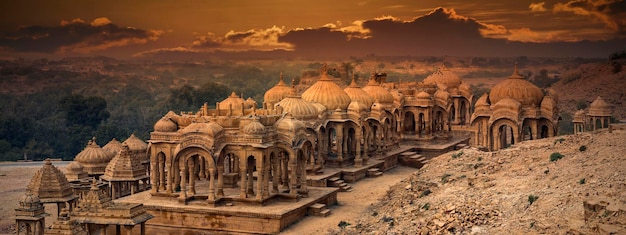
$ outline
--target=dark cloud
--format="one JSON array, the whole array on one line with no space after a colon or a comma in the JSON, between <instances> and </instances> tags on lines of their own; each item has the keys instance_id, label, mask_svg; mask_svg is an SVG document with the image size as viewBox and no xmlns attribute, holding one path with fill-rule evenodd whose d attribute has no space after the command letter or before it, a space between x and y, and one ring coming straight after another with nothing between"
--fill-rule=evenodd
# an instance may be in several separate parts
<instances>
[{"instance_id":1,"label":"dark cloud","mask_svg":"<svg viewBox=\"0 0 626 235\"><path fill-rule=\"evenodd\" d=\"M121 27L112 23L108 18L99 18L88 23L80 19L75 19L71 21L62 21L60 25L56 26L28 26L20 27L15 31L0 34L0 47L8 51L21 52L52 53L86 53L104 50L113 47L119 47L134 44L144 44L158 39L162 32L155 30L146 30L129 27Z\"/></svg>"},{"instance_id":2,"label":"dark cloud","mask_svg":"<svg viewBox=\"0 0 626 235\"><path fill-rule=\"evenodd\" d=\"M556 3L553 10L555 13L562 12L570 12L579 15L588 16L603 23L607 27L621 35L626 35L626 0L573 0L565 3Z\"/></svg>"}]
</instances>

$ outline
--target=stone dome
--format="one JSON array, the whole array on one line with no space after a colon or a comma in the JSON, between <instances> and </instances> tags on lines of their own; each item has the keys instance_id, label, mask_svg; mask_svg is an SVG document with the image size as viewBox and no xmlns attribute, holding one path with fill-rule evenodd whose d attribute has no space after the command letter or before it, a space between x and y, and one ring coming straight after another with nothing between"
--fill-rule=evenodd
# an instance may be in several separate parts
<instances>
[{"instance_id":1,"label":"stone dome","mask_svg":"<svg viewBox=\"0 0 626 235\"><path fill-rule=\"evenodd\" d=\"M588 115L591 116L611 116L611 105L605 102L603 98L599 96L590 104Z\"/></svg>"},{"instance_id":2,"label":"stone dome","mask_svg":"<svg viewBox=\"0 0 626 235\"><path fill-rule=\"evenodd\" d=\"M293 118L291 115L287 114L286 116L280 119L274 124L276 129L280 132L287 132L292 133L300 129L304 129L306 125L302 122L298 120Z\"/></svg>"},{"instance_id":3,"label":"stone dome","mask_svg":"<svg viewBox=\"0 0 626 235\"><path fill-rule=\"evenodd\" d=\"M96 142L96 138L94 136L88 143L84 150L77 154L74 160L79 162L85 167L90 164L107 163L112 159L112 155L107 151L101 148Z\"/></svg>"},{"instance_id":4,"label":"stone dome","mask_svg":"<svg viewBox=\"0 0 626 235\"><path fill-rule=\"evenodd\" d=\"M80 163L76 161L71 161L66 167L66 171L69 172L84 172L84 168Z\"/></svg>"},{"instance_id":5,"label":"stone dome","mask_svg":"<svg viewBox=\"0 0 626 235\"><path fill-rule=\"evenodd\" d=\"M245 102L245 100L239 96L234 92L232 92L231 95L224 100L219 103L219 110L228 110L231 105L232 105L232 109L241 109Z\"/></svg>"},{"instance_id":6,"label":"stone dome","mask_svg":"<svg viewBox=\"0 0 626 235\"><path fill-rule=\"evenodd\" d=\"M253 120L242 128L242 132L245 134L252 135L260 135L265 134L266 130L265 126L261 123L259 122L258 118L253 118Z\"/></svg>"},{"instance_id":7,"label":"stone dome","mask_svg":"<svg viewBox=\"0 0 626 235\"><path fill-rule=\"evenodd\" d=\"M353 76L351 84L343 90L347 93L351 100L353 102L357 101L361 103L369 108L374 102L374 98L357 85L356 80L355 82L355 77Z\"/></svg>"},{"instance_id":8,"label":"stone dome","mask_svg":"<svg viewBox=\"0 0 626 235\"><path fill-rule=\"evenodd\" d=\"M36 195L33 194L29 191L27 191L24 196L20 197L19 204L21 209L27 209L34 210L41 209L43 208L43 204L41 202L40 198Z\"/></svg>"},{"instance_id":9,"label":"stone dome","mask_svg":"<svg viewBox=\"0 0 626 235\"><path fill-rule=\"evenodd\" d=\"M101 148L104 150L110 153L111 155L111 160L121 149L122 143L121 143L115 138L114 137L111 141Z\"/></svg>"},{"instance_id":10,"label":"stone dome","mask_svg":"<svg viewBox=\"0 0 626 235\"><path fill-rule=\"evenodd\" d=\"M419 92L416 96L416 99L423 100L430 100L431 98L430 94L424 91Z\"/></svg>"},{"instance_id":11,"label":"stone dome","mask_svg":"<svg viewBox=\"0 0 626 235\"><path fill-rule=\"evenodd\" d=\"M63 173L57 168L53 166L50 159L46 159L43 167L37 171L31 180L28 186L28 190L35 195L36 195L41 199L64 199L73 195L73 191L68 181Z\"/></svg>"},{"instance_id":12,"label":"stone dome","mask_svg":"<svg viewBox=\"0 0 626 235\"><path fill-rule=\"evenodd\" d=\"M293 117L300 120L309 120L318 118L319 111L317 107L312 103L302 99L301 97L296 95L295 90L296 89L292 89L291 95L285 98L276 104L274 105L277 107L282 107L282 113L289 113Z\"/></svg>"},{"instance_id":13,"label":"stone dome","mask_svg":"<svg viewBox=\"0 0 626 235\"><path fill-rule=\"evenodd\" d=\"M393 96L389 91L384 88L377 82L373 79L370 79L368 83L363 89L366 93L368 93L374 100L376 102L383 104L392 104L394 100Z\"/></svg>"},{"instance_id":14,"label":"stone dome","mask_svg":"<svg viewBox=\"0 0 626 235\"><path fill-rule=\"evenodd\" d=\"M155 123L154 127L154 131L157 132L176 132L178 129L178 125L169 118L167 117L162 117L160 120Z\"/></svg>"},{"instance_id":15,"label":"stone dome","mask_svg":"<svg viewBox=\"0 0 626 235\"><path fill-rule=\"evenodd\" d=\"M467 83L463 83L459 86L458 90L462 96L466 96L464 97L468 98L473 95L472 94L471 88Z\"/></svg>"},{"instance_id":16,"label":"stone dome","mask_svg":"<svg viewBox=\"0 0 626 235\"><path fill-rule=\"evenodd\" d=\"M281 72L279 82L273 87L266 91L264 95L264 101L265 103L274 104L280 101L286 97L290 95L291 89L291 87L284 82L283 75Z\"/></svg>"},{"instance_id":17,"label":"stone dome","mask_svg":"<svg viewBox=\"0 0 626 235\"><path fill-rule=\"evenodd\" d=\"M361 113L362 112L366 112L370 110L371 106L367 106L367 105L359 101L352 101L348 107L348 111L351 112Z\"/></svg>"},{"instance_id":18,"label":"stone dome","mask_svg":"<svg viewBox=\"0 0 626 235\"><path fill-rule=\"evenodd\" d=\"M494 106L493 110L495 111L493 112L502 111L512 111L516 113L520 111L522 106L522 104L518 101L511 98L506 98L499 100Z\"/></svg>"},{"instance_id":19,"label":"stone dome","mask_svg":"<svg viewBox=\"0 0 626 235\"><path fill-rule=\"evenodd\" d=\"M196 133L201 134L206 134L210 136L215 136L219 134L224 129L220 125L214 122L195 122L197 123L192 123L181 131L183 135L188 134Z\"/></svg>"},{"instance_id":20,"label":"stone dome","mask_svg":"<svg viewBox=\"0 0 626 235\"><path fill-rule=\"evenodd\" d=\"M327 110L346 110L351 100L348 94L342 89L328 76L325 67L320 78L320 79L305 91L301 95L302 99L311 102L316 102L321 104L325 106Z\"/></svg>"},{"instance_id":21,"label":"stone dome","mask_svg":"<svg viewBox=\"0 0 626 235\"><path fill-rule=\"evenodd\" d=\"M148 147L147 143L137 137L133 134L131 134L131 136L127 139L124 141L122 145L126 144L128 147L130 151L139 152L146 152Z\"/></svg>"},{"instance_id":22,"label":"stone dome","mask_svg":"<svg viewBox=\"0 0 626 235\"><path fill-rule=\"evenodd\" d=\"M539 106L540 102L541 102L543 97L543 93L541 89L524 79L524 77L519 74L516 65L512 76L494 86L491 91L489 97L492 103L494 104L505 98L511 98L518 101L525 106Z\"/></svg>"},{"instance_id":23,"label":"stone dome","mask_svg":"<svg viewBox=\"0 0 626 235\"><path fill-rule=\"evenodd\" d=\"M489 94L485 93L476 101L474 108L475 106L475 112L484 111L489 111L491 106L488 95Z\"/></svg>"},{"instance_id":24,"label":"stone dome","mask_svg":"<svg viewBox=\"0 0 626 235\"><path fill-rule=\"evenodd\" d=\"M401 103L403 102L405 98L404 94L396 90L392 91L390 93L392 96L394 100L394 102Z\"/></svg>"},{"instance_id":25,"label":"stone dome","mask_svg":"<svg viewBox=\"0 0 626 235\"><path fill-rule=\"evenodd\" d=\"M449 70L448 69L445 65L443 65L437 69L434 73L425 78L423 82L427 84L441 84L450 89L457 88L461 85L462 81L460 77L454 73Z\"/></svg>"},{"instance_id":26,"label":"stone dome","mask_svg":"<svg viewBox=\"0 0 626 235\"><path fill-rule=\"evenodd\" d=\"M437 100L441 102L447 102L450 98L450 93L444 90L437 90L437 92L435 92L434 97Z\"/></svg>"}]
</instances>

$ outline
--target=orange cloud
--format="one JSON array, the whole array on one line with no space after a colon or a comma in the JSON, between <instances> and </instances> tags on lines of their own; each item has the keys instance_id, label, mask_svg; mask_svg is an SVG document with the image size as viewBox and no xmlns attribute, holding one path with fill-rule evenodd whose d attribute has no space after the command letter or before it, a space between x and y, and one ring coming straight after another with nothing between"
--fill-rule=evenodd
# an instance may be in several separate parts
<instances>
[{"instance_id":1,"label":"orange cloud","mask_svg":"<svg viewBox=\"0 0 626 235\"><path fill-rule=\"evenodd\" d=\"M626 1L622 0L573 0L566 3L558 3L554 5L553 11L554 13L565 12L569 12L583 16L588 16L602 23L608 28L621 34L625 34L626 22Z\"/></svg>"},{"instance_id":2,"label":"orange cloud","mask_svg":"<svg viewBox=\"0 0 626 235\"><path fill-rule=\"evenodd\" d=\"M280 49L289 50L293 49L293 45L289 44L290 43L279 42L279 37L284 34L284 27L273 26L273 27L265 29L256 29L245 31L230 31L223 36L218 36L210 32L197 38L192 43L192 47L196 48L240 51L243 50L273 50Z\"/></svg>"},{"instance_id":3,"label":"orange cloud","mask_svg":"<svg viewBox=\"0 0 626 235\"><path fill-rule=\"evenodd\" d=\"M539 3L531 3L529 6L529 10L530 8L532 12L544 12L548 10L544 7L545 3L546 2L541 2Z\"/></svg>"}]
</instances>

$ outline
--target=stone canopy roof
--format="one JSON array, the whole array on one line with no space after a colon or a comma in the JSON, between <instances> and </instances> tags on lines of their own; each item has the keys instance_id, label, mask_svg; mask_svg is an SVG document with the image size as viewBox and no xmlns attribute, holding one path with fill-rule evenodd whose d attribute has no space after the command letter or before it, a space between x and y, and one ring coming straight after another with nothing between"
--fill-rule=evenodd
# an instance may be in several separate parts
<instances>
[{"instance_id":1,"label":"stone canopy roof","mask_svg":"<svg viewBox=\"0 0 626 235\"><path fill-rule=\"evenodd\" d=\"M76 197L73 193L71 186L62 171L53 166L50 159L46 159L43 167L37 171L32 178L28 186L28 190L34 195L38 196L41 201L45 203L52 202L66 202L75 199Z\"/></svg>"},{"instance_id":2,"label":"stone canopy roof","mask_svg":"<svg viewBox=\"0 0 626 235\"><path fill-rule=\"evenodd\" d=\"M591 116L611 116L611 107L602 97L598 96L591 104L589 107L589 110L588 115Z\"/></svg>"},{"instance_id":3,"label":"stone canopy roof","mask_svg":"<svg viewBox=\"0 0 626 235\"><path fill-rule=\"evenodd\" d=\"M133 158L130 152L129 147L125 142L122 146L121 151L111 160L107 166L104 174L101 178L107 181L135 181L143 179L148 177L146 174L146 168L142 164L142 160L134 157Z\"/></svg>"}]
</instances>

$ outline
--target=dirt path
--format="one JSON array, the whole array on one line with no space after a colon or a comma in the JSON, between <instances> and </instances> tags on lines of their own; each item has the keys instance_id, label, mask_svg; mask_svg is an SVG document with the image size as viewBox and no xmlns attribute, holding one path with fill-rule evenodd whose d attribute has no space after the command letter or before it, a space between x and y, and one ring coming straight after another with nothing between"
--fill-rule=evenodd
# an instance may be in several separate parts
<instances>
[{"instance_id":1,"label":"dirt path","mask_svg":"<svg viewBox=\"0 0 626 235\"><path fill-rule=\"evenodd\" d=\"M355 219L364 213L369 206L379 201L386 193L390 186L395 185L403 179L409 177L411 173L416 171L416 169L402 166L399 166L391 170L384 172L383 176L376 178L366 178L350 185L354 188L352 192L339 192L338 197L339 205L331 207L332 214L327 217L321 217L307 216L302 220L284 230L281 234L291 235L316 234L326 234L330 231L338 229L338 225L340 221L345 221L351 224L355 224Z\"/></svg>"}]
</instances>

